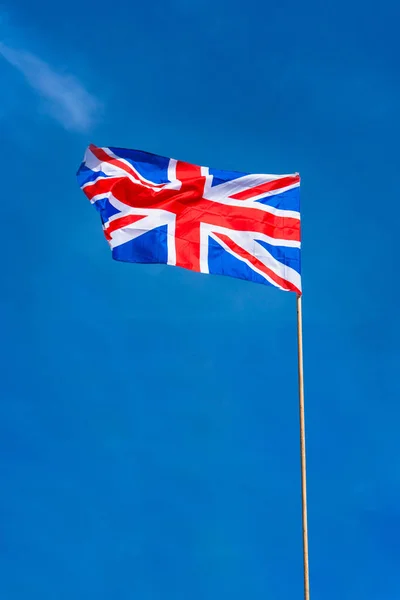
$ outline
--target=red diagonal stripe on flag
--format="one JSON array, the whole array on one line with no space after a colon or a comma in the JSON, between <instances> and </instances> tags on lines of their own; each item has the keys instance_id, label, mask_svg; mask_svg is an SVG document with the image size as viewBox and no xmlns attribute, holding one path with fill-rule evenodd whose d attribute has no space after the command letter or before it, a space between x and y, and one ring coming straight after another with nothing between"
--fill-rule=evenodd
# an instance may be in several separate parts
<instances>
[{"instance_id":1,"label":"red diagonal stripe on flag","mask_svg":"<svg viewBox=\"0 0 400 600\"><path fill-rule=\"evenodd\" d=\"M295 184L300 182L300 175L295 175L276 179L259 185L243 191L238 193L231 196L232 199L242 200L246 200L259 195L272 191L287 187Z\"/></svg>"},{"instance_id":2,"label":"red diagonal stripe on flag","mask_svg":"<svg viewBox=\"0 0 400 600\"><path fill-rule=\"evenodd\" d=\"M143 180L133 167L128 164L122 160L111 156L101 148L99 148L91 144L89 147L90 151L102 162L104 162L114 166L124 171L132 176L132 177L146 185L157 188L158 187L162 187L163 184L156 184L152 182L148 182Z\"/></svg>"},{"instance_id":3,"label":"red diagonal stripe on flag","mask_svg":"<svg viewBox=\"0 0 400 600\"><path fill-rule=\"evenodd\" d=\"M233 242L231 238L224 234L218 233L219 234L214 233L213 235L220 240L241 258L245 259L262 272L266 274L273 282L284 289L289 291L293 291L299 294L301 293L297 287L290 282L282 278L269 268L261 261L234 242Z\"/></svg>"},{"instance_id":4,"label":"red diagonal stripe on flag","mask_svg":"<svg viewBox=\"0 0 400 600\"><path fill-rule=\"evenodd\" d=\"M117 230L125 227L134 223L139 220L143 219L147 215L127 215L122 217L121 217L109 222L108 227L104 228L104 233L107 240L111 240L111 233Z\"/></svg>"}]
</instances>

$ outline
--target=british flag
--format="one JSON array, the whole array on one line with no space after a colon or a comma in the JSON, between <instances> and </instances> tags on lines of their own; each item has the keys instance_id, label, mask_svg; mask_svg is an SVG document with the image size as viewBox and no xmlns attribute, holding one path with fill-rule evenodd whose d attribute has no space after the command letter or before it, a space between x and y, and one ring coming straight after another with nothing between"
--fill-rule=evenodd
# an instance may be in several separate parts
<instances>
[{"instance_id":1,"label":"british flag","mask_svg":"<svg viewBox=\"0 0 400 600\"><path fill-rule=\"evenodd\" d=\"M90 144L77 174L79 184L90 201L100 213L105 236L111 248L113 259L127 262L160 263L183 267L197 272L225 275L270 285L301 295L300 257L300 178L298 174L286 175L251 174L218 170L194 165L141 151L116 148L100 148Z\"/></svg>"}]
</instances>

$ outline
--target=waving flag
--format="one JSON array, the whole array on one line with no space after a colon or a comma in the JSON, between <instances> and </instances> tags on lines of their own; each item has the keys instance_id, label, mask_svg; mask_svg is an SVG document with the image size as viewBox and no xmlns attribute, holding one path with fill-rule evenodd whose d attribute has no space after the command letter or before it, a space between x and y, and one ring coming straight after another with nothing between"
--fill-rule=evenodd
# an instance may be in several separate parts
<instances>
[{"instance_id":1,"label":"waving flag","mask_svg":"<svg viewBox=\"0 0 400 600\"><path fill-rule=\"evenodd\" d=\"M225 171L202 167L140 151L115 148L100 148L90 145L77 175L79 184L90 201L100 213L105 236L112 250L113 258L120 261L140 263L164 263L204 273L221 274L274 286L301 294L300 259L300 214L299 210L300 178L298 174L285 175L250 174Z\"/></svg>"}]
</instances>

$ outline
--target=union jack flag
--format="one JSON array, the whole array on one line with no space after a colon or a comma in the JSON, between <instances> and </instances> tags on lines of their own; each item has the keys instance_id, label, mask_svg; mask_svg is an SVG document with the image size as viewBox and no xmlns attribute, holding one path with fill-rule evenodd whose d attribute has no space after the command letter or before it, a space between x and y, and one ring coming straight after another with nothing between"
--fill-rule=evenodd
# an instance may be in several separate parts
<instances>
[{"instance_id":1,"label":"union jack flag","mask_svg":"<svg viewBox=\"0 0 400 600\"><path fill-rule=\"evenodd\" d=\"M100 148L90 144L77 174L79 184L90 201L100 213L105 236L112 250L113 258L120 261L142 263L160 263L182 267L198 272L225 275L275 286L284 290L301 294L300 257L300 178L298 174L286 175L251 174L217 170L167 158L141 151L115 148Z\"/></svg>"}]
</instances>

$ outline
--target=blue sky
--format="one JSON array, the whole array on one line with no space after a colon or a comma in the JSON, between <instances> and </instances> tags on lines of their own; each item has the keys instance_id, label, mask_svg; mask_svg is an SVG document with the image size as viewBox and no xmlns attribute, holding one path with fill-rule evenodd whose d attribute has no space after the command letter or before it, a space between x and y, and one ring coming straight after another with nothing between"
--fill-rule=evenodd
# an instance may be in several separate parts
<instances>
[{"instance_id":1,"label":"blue sky","mask_svg":"<svg viewBox=\"0 0 400 600\"><path fill-rule=\"evenodd\" d=\"M138 148L214 167L253 172L302 173L304 326L309 497L311 596L328 600L398 600L400 549L399 335L396 225L400 87L397 3L384 0L378 7L352 0L332 3L237 1L142 3L68 2L68 6L17 0L2 5L0 17L0 105L3 229L2 278L2 401L0 405L0 597L5 600L34 599L257 599L286 600L302 597L301 521L298 437L295 296L230 278L210 277L162 266L128 265L112 261L96 215L77 186L74 175L88 143Z\"/></svg>"}]
</instances>

